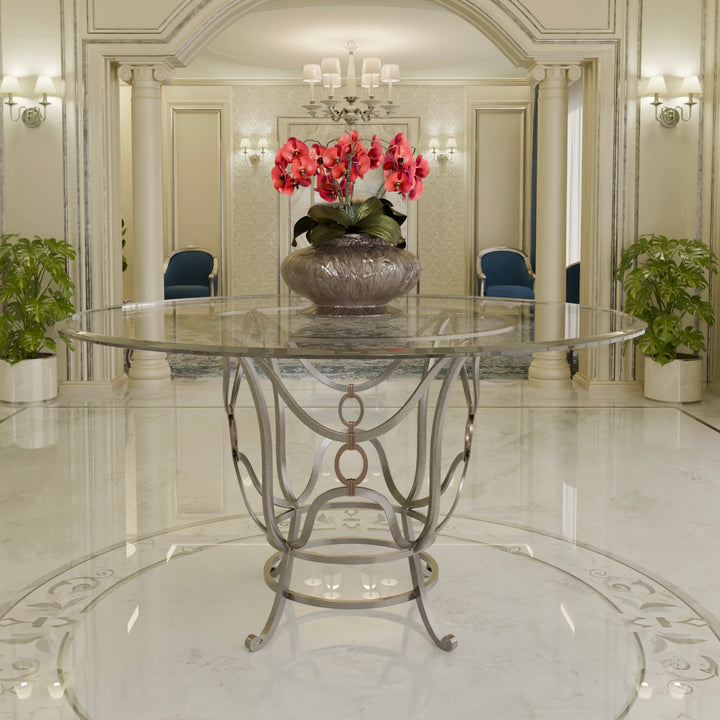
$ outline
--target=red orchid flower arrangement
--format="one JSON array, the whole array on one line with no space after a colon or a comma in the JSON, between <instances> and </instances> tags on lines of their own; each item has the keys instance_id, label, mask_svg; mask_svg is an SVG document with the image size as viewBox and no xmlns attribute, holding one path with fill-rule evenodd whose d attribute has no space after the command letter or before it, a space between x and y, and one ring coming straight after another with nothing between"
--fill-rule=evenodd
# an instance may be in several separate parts
<instances>
[{"instance_id":1,"label":"red orchid flower arrangement","mask_svg":"<svg viewBox=\"0 0 720 720\"><path fill-rule=\"evenodd\" d=\"M279 194L291 195L298 187L309 187L315 181L315 191L327 204L315 204L294 226L292 245L296 245L297 237L306 234L308 242L314 245L321 244L347 233L365 233L379 237L394 245L405 246L399 229L406 216L394 210L392 203L382 196L387 192L394 192L411 200L418 200L423 191L423 180L429 173L429 164L421 155L415 156L404 134L399 132L385 148L376 134L367 146L360 138L356 129L342 135L334 144L324 145L315 142L310 146L292 136L278 151L271 174L273 185ZM353 201L355 185L369 171L382 167L385 179L376 194L359 203Z\"/></svg>"}]
</instances>

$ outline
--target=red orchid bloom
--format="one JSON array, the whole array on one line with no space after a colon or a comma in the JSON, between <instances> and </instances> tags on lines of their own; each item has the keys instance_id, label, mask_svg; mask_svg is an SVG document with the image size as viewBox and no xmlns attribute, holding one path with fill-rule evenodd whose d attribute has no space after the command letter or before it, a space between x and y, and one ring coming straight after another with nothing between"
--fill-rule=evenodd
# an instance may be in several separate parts
<instances>
[{"instance_id":1,"label":"red orchid bloom","mask_svg":"<svg viewBox=\"0 0 720 720\"><path fill-rule=\"evenodd\" d=\"M418 200L422 194L423 190L423 178L427 177L430 171L430 167L428 162L422 155L418 155L415 162L414 184L407 197L411 200Z\"/></svg>"},{"instance_id":2,"label":"red orchid bloom","mask_svg":"<svg viewBox=\"0 0 720 720\"><path fill-rule=\"evenodd\" d=\"M371 146L369 151L370 165L370 169L375 169L381 166L383 158L383 150L382 145L377 135L374 135L371 142Z\"/></svg>"},{"instance_id":3,"label":"red orchid bloom","mask_svg":"<svg viewBox=\"0 0 720 720\"><path fill-rule=\"evenodd\" d=\"M356 130L352 130L351 132L345 133L337 140L337 144L341 149L342 153L351 155L355 146L359 141L359 135Z\"/></svg>"},{"instance_id":4,"label":"red orchid bloom","mask_svg":"<svg viewBox=\"0 0 720 720\"><path fill-rule=\"evenodd\" d=\"M384 192L399 193L404 199L417 200L423 193L423 178L428 176L430 169L428 161L421 155L414 157L412 148L403 133L398 133L387 146L387 150L383 153L383 143L375 134L367 146L361 141L357 131L353 129L345 133L330 147L316 142L310 146L292 136L278 151L272 171L272 183L279 194L291 195L296 188L312 186L315 177L314 188L323 201L337 205L351 223L356 220L353 208L353 198L356 182L361 179L371 170L382 167L385 178L375 197L381 197ZM398 232L385 229L394 242L401 238ZM381 211L387 218L399 225L398 217ZM382 206L379 202L373 213L380 213Z\"/></svg>"},{"instance_id":5,"label":"red orchid bloom","mask_svg":"<svg viewBox=\"0 0 720 720\"><path fill-rule=\"evenodd\" d=\"M317 162L308 156L299 155L292 160L291 167L291 172L293 177L299 186L306 187L311 184L312 177L316 174L318 167Z\"/></svg>"},{"instance_id":6,"label":"red orchid bloom","mask_svg":"<svg viewBox=\"0 0 720 720\"><path fill-rule=\"evenodd\" d=\"M418 200L422 194L423 190L423 180L416 177L415 182L412 189L408 193L407 197L411 200Z\"/></svg>"},{"instance_id":7,"label":"red orchid bloom","mask_svg":"<svg viewBox=\"0 0 720 720\"><path fill-rule=\"evenodd\" d=\"M322 199L332 203L338 199L338 190L342 188L325 174L319 173L316 177L316 190Z\"/></svg>"},{"instance_id":8,"label":"red orchid bloom","mask_svg":"<svg viewBox=\"0 0 720 720\"><path fill-rule=\"evenodd\" d=\"M348 169L347 162L339 160L332 166L330 174L336 180L343 178L346 174Z\"/></svg>"},{"instance_id":9,"label":"red orchid bloom","mask_svg":"<svg viewBox=\"0 0 720 720\"><path fill-rule=\"evenodd\" d=\"M300 156L309 156L309 150L306 144L294 137L291 137L278 151L275 162L279 165L283 162L287 164L291 163L294 158Z\"/></svg>"},{"instance_id":10,"label":"red orchid bloom","mask_svg":"<svg viewBox=\"0 0 720 720\"><path fill-rule=\"evenodd\" d=\"M364 148L360 152L356 152L353 158L351 169L351 180L362 179L371 166L371 160L369 155Z\"/></svg>"},{"instance_id":11,"label":"red orchid bloom","mask_svg":"<svg viewBox=\"0 0 720 720\"><path fill-rule=\"evenodd\" d=\"M416 157L415 163L415 167L416 177L420 178L424 178L428 176L430 172L430 167L428 162L421 154Z\"/></svg>"},{"instance_id":12,"label":"red orchid bloom","mask_svg":"<svg viewBox=\"0 0 720 720\"><path fill-rule=\"evenodd\" d=\"M295 191L295 183L290 175L281 167L277 165L272 168L271 175L273 185L278 193L290 195Z\"/></svg>"},{"instance_id":13,"label":"red orchid bloom","mask_svg":"<svg viewBox=\"0 0 720 720\"><path fill-rule=\"evenodd\" d=\"M413 189L415 182L413 175L402 171L394 171L386 174L385 187L386 191L399 193L404 199L408 194Z\"/></svg>"},{"instance_id":14,"label":"red orchid bloom","mask_svg":"<svg viewBox=\"0 0 720 720\"><path fill-rule=\"evenodd\" d=\"M384 170L392 170L405 169L414 164L412 149L404 134L398 133L389 144L383 165Z\"/></svg>"},{"instance_id":15,"label":"red orchid bloom","mask_svg":"<svg viewBox=\"0 0 720 720\"><path fill-rule=\"evenodd\" d=\"M325 169L330 168L338 161L338 153L336 148L328 148L318 143L314 143L310 150L310 157L317 162L318 165Z\"/></svg>"}]
</instances>

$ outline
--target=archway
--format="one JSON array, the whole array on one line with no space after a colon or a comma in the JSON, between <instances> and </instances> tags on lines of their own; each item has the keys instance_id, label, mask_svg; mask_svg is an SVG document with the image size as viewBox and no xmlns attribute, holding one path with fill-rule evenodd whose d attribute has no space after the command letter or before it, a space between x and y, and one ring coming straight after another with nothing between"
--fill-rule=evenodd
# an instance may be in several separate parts
<instances>
[{"instance_id":1,"label":"archway","mask_svg":"<svg viewBox=\"0 0 720 720\"><path fill-rule=\"evenodd\" d=\"M86 85L90 107L95 99L104 105L108 101L99 79L106 80L111 99L117 82L112 69L119 63L130 63L162 65L167 68L177 67L189 62L213 36L254 9L249 2L239 1L221 9L215 4L192 3L186 14L153 43L114 42L110 37L106 43L87 43ZM437 6L457 14L492 39L505 55L526 68L538 62L557 64L582 61L589 64L596 78L600 77L610 86L615 65L614 44L618 39L604 36L605 44L600 45L591 37L579 41L575 38L549 44L529 25L527 16L508 7L501 11L490 1L477 5L461 0L450 2L437 2ZM598 127L597 98L590 90L585 94L590 103L585 109L595 125L594 149L587 155L584 169L586 192L592 193L598 184L599 166L598 158L612 146L614 129L608 126ZM99 184L90 184L86 191L90 206L105 214L110 228L119 227L119 212L117 194L107 199ZM88 117L86 142L90 145L107 136L107 143L102 150L108 161L108 175L117 181L117 175L113 163L115 128L106 136L92 117ZM594 246L598 237L603 236L604 220L597 220L586 236L589 241L587 251L590 257L598 255ZM613 165L601 169L607 183L612 186ZM589 291L594 300L599 293L591 284ZM614 95L606 93L606 98L615 103ZM605 204L612 212L613 198ZM90 211L87 216L92 219L95 213ZM587 87L597 87L592 81ZM96 251L91 246L89 256Z\"/></svg>"}]
</instances>

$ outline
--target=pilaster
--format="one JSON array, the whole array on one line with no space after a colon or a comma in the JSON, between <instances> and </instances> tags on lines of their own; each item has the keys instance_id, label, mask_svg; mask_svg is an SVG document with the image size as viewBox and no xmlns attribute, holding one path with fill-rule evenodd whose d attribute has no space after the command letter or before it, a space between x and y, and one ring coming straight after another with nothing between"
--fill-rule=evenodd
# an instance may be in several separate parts
<instances>
[{"instance_id":1,"label":"pilaster","mask_svg":"<svg viewBox=\"0 0 720 720\"><path fill-rule=\"evenodd\" d=\"M581 70L578 65L537 65L531 75L539 84L538 102L537 165L537 210L535 298L540 301L565 302L566 234L567 210L567 140L568 84L580 78ZM570 372L565 353L560 350L535 354L529 370L529 384L533 387L555 391L570 389ZM536 340L564 336L564 313L548 313L541 324L536 324Z\"/></svg>"},{"instance_id":2,"label":"pilaster","mask_svg":"<svg viewBox=\"0 0 720 720\"><path fill-rule=\"evenodd\" d=\"M119 69L119 78L131 85L133 218L134 260L132 265L135 300L140 303L164 300L163 275L163 225L161 85L169 82L168 69L158 65L122 65ZM170 385L170 369L164 353L135 350L129 372L130 388L146 391L162 390ZM155 330L148 327L149 334Z\"/></svg>"}]
</instances>

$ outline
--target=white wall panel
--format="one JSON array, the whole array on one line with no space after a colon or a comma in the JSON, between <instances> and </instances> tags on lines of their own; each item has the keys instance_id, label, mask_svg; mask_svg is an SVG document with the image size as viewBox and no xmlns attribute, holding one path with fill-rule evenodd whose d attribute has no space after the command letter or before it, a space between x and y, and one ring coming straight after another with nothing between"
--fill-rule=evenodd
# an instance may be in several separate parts
<instances>
[{"instance_id":1,"label":"white wall panel","mask_svg":"<svg viewBox=\"0 0 720 720\"><path fill-rule=\"evenodd\" d=\"M173 108L172 119L173 191L172 196L173 208L170 238L172 247L168 250L194 245L204 247L219 256L221 248L222 221L221 216L222 203L221 192L221 140L220 109L203 109Z\"/></svg>"},{"instance_id":2,"label":"white wall panel","mask_svg":"<svg viewBox=\"0 0 720 720\"><path fill-rule=\"evenodd\" d=\"M164 88L164 141L165 255L178 248L193 245L209 250L219 259L220 293L231 292L231 254L228 249L230 242L231 211L229 189L232 158L232 145L230 125L230 88L212 87L171 87Z\"/></svg>"},{"instance_id":3,"label":"white wall panel","mask_svg":"<svg viewBox=\"0 0 720 720\"><path fill-rule=\"evenodd\" d=\"M524 108L486 108L476 110L476 221L475 254L488 247L505 246L524 248L526 158L525 143L527 113Z\"/></svg>"}]
</instances>

